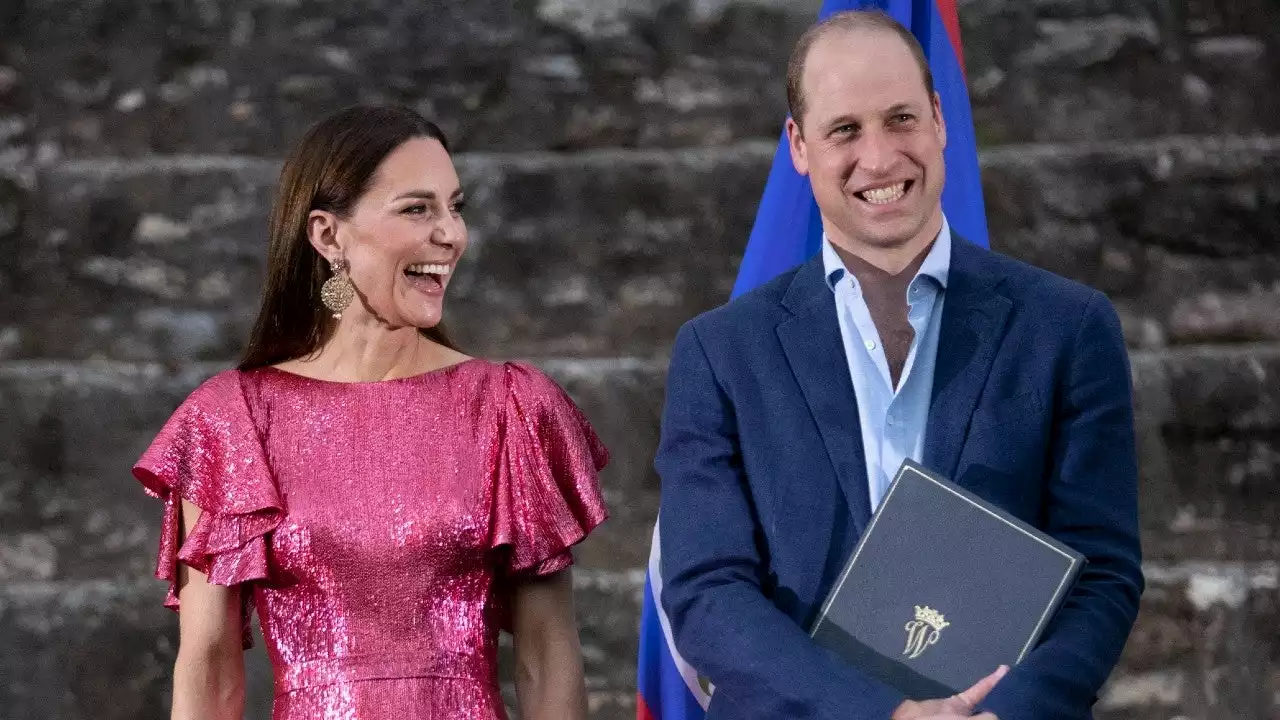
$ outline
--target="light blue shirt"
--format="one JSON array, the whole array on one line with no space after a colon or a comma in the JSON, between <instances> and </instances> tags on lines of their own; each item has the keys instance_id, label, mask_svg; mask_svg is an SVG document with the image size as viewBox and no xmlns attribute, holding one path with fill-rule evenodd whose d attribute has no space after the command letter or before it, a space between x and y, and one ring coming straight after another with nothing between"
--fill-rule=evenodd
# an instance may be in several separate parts
<instances>
[{"instance_id":1,"label":"light blue shirt","mask_svg":"<svg viewBox=\"0 0 1280 720\"><path fill-rule=\"evenodd\" d=\"M840 331L856 396L868 479L870 504L873 511L877 508L894 475L905 458L919 462L922 456L939 341L941 317L951 258L952 240L948 222L944 219L940 233L908 287L908 320L915 333L902 372L898 388L894 389L882 343L856 278L846 267L824 234L822 246L825 277L834 294Z\"/></svg>"}]
</instances>

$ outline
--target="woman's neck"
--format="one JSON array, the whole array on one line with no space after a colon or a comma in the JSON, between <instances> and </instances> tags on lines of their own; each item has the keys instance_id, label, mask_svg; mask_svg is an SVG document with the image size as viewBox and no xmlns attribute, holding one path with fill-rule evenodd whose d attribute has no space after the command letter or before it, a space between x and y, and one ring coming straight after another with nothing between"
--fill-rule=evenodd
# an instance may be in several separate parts
<instances>
[{"instance_id":1,"label":"woman's neck","mask_svg":"<svg viewBox=\"0 0 1280 720\"><path fill-rule=\"evenodd\" d=\"M343 382L374 382L418 375L464 360L466 356L426 338L415 328L409 327L390 330L380 327L359 326L355 323L340 322L330 339L314 354L305 358L288 361L279 365L280 369L319 379Z\"/></svg>"}]
</instances>

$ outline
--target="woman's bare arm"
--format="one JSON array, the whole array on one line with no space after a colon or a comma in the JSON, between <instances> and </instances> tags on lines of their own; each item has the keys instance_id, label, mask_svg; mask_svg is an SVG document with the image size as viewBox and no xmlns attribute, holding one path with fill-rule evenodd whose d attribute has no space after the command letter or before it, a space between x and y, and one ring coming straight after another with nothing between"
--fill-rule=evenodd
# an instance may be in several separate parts
<instances>
[{"instance_id":1,"label":"woman's bare arm","mask_svg":"<svg viewBox=\"0 0 1280 720\"><path fill-rule=\"evenodd\" d=\"M521 717L527 720L585 720L587 713L586 693L580 644L573 602L571 569L566 569L549 576L526 580L516 585L513 600L513 633L517 668L516 687Z\"/></svg>"},{"instance_id":2,"label":"woman's bare arm","mask_svg":"<svg viewBox=\"0 0 1280 720\"><path fill-rule=\"evenodd\" d=\"M242 720L245 685L241 625L239 588L209 584L205 575L179 563L178 580L180 607L179 618L180 638L174 673L172 720ZM191 531L199 517L200 509L184 500L182 506L184 537Z\"/></svg>"}]
</instances>

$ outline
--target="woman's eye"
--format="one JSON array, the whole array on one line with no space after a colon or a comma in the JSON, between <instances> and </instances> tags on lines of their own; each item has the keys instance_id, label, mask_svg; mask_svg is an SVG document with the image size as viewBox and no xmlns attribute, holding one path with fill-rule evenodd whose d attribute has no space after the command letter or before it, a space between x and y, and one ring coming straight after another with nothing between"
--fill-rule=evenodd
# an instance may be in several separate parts
<instances>
[{"instance_id":1,"label":"woman's eye","mask_svg":"<svg viewBox=\"0 0 1280 720\"><path fill-rule=\"evenodd\" d=\"M405 208L402 212L406 214L411 214L418 215L427 213L427 208L425 204L416 204Z\"/></svg>"},{"instance_id":2,"label":"woman's eye","mask_svg":"<svg viewBox=\"0 0 1280 720\"><path fill-rule=\"evenodd\" d=\"M467 206L467 202L462 200L457 200L451 207L451 212L456 215L461 215Z\"/></svg>"}]
</instances>

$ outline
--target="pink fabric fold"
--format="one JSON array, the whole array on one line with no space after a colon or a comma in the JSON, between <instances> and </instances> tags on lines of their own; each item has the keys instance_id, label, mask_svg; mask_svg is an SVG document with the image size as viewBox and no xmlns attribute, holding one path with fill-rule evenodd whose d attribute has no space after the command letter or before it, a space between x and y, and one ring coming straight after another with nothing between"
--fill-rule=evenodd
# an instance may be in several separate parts
<instances>
[{"instance_id":1,"label":"pink fabric fold","mask_svg":"<svg viewBox=\"0 0 1280 720\"><path fill-rule=\"evenodd\" d=\"M165 503L155 575L170 583L164 605L178 611L178 565L179 561L206 575L211 584L233 586L270 578L267 538L283 518L283 508L258 435L242 393L238 371L229 371L213 376L194 391L173 414L132 470L147 492ZM181 501L185 499L201 509L201 515L191 533L182 541ZM251 647L250 614L252 605L249 591L241 591L244 646Z\"/></svg>"},{"instance_id":2,"label":"pink fabric fold","mask_svg":"<svg viewBox=\"0 0 1280 720\"><path fill-rule=\"evenodd\" d=\"M562 569L573 562L569 550L609 516L598 483L598 472L606 466L610 455L581 411L554 382L528 364L510 362L505 364L507 389L495 490L491 547L505 549L507 575L546 575Z\"/></svg>"}]
</instances>

